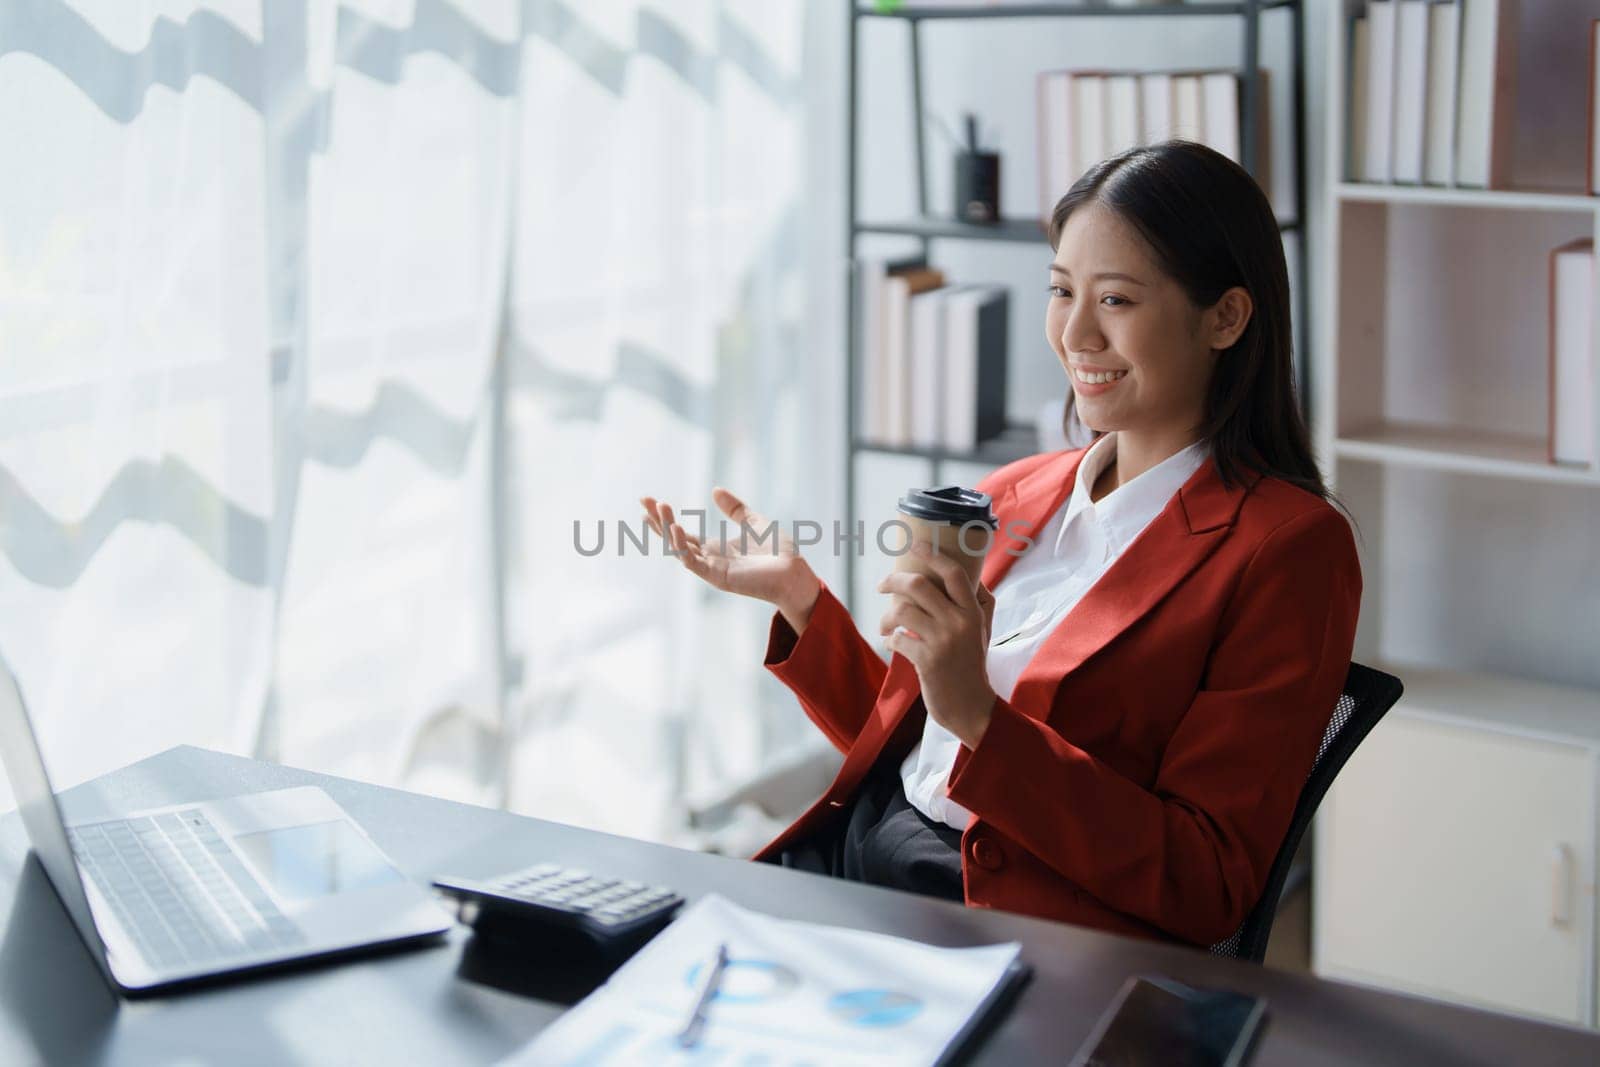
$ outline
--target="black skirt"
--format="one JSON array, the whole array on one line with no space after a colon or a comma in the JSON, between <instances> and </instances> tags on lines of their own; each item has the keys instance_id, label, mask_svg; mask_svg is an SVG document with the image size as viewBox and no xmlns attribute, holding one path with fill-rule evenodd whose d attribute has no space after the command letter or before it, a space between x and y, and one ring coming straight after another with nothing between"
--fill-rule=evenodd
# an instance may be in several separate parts
<instances>
[{"instance_id":1,"label":"black skirt","mask_svg":"<svg viewBox=\"0 0 1600 1067\"><path fill-rule=\"evenodd\" d=\"M908 802L897 769L886 766L874 769L859 790L848 817L821 834L782 851L779 861L782 866L959 901L964 900L960 849L961 831L930 819Z\"/></svg>"}]
</instances>

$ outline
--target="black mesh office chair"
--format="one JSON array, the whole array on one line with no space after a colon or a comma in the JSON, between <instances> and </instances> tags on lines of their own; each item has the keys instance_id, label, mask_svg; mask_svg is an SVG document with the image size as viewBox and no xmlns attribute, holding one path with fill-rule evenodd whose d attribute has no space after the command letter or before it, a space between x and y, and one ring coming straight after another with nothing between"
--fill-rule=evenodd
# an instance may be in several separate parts
<instances>
[{"instance_id":1,"label":"black mesh office chair","mask_svg":"<svg viewBox=\"0 0 1600 1067\"><path fill-rule=\"evenodd\" d=\"M1211 947L1212 954L1261 962L1264 958L1280 895L1302 838L1328 788L1353 751L1402 694L1403 686L1398 677L1352 662L1341 694L1322 738L1316 760L1299 797L1288 831L1271 867L1260 898L1233 936Z\"/></svg>"}]
</instances>

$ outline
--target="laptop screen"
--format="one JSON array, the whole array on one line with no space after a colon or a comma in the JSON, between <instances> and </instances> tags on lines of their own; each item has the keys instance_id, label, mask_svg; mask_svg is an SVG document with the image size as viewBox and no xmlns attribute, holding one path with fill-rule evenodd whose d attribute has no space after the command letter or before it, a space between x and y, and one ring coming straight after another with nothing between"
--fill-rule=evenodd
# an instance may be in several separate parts
<instances>
[{"instance_id":1,"label":"laptop screen","mask_svg":"<svg viewBox=\"0 0 1600 1067\"><path fill-rule=\"evenodd\" d=\"M14 676L5 660L0 656L0 756L19 807L20 814L34 850L84 940L103 969L109 969L105 945L95 925L93 915L33 728Z\"/></svg>"}]
</instances>

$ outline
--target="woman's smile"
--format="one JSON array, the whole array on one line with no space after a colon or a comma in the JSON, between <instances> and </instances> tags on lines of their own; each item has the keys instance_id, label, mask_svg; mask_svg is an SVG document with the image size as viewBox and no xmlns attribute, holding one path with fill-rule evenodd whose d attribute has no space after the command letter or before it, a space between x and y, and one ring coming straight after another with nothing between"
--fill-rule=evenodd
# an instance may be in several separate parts
<instances>
[{"instance_id":1,"label":"woman's smile","mask_svg":"<svg viewBox=\"0 0 1600 1067\"><path fill-rule=\"evenodd\" d=\"M1073 366L1069 372L1076 393L1085 396L1095 396L1109 391L1128 374L1128 370L1115 370L1109 371Z\"/></svg>"}]
</instances>

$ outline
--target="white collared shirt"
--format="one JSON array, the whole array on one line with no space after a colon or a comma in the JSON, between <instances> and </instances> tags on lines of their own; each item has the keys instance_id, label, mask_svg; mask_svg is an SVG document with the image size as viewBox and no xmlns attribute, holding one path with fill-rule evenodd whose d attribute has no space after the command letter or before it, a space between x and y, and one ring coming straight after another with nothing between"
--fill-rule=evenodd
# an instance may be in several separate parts
<instances>
[{"instance_id":1,"label":"white collared shirt","mask_svg":"<svg viewBox=\"0 0 1600 1067\"><path fill-rule=\"evenodd\" d=\"M1094 502L1089 493L1116 453L1116 433L1111 431L1095 442L1080 462L1073 491L1033 539L1034 543L1014 562L993 592L996 601L985 670L995 694L1009 701L1021 673L1048 636L1201 466L1209 451L1205 441L1193 443ZM947 797L947 784L961 741L928 716L921 741L899 768L908 801L931 819L965 830L972 813Z\"/></svg>"}]
</instances>

